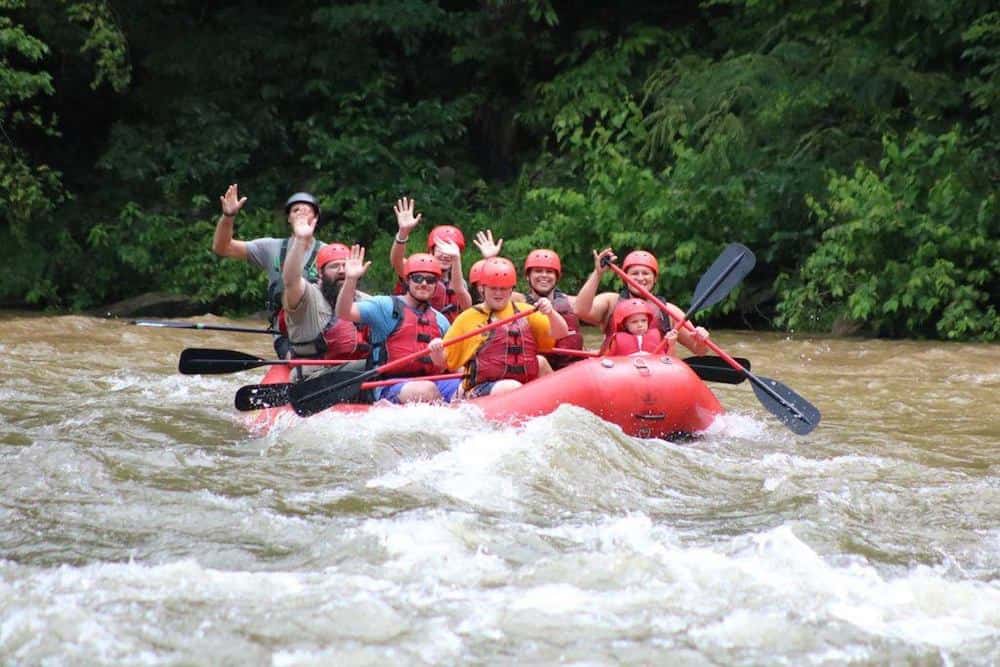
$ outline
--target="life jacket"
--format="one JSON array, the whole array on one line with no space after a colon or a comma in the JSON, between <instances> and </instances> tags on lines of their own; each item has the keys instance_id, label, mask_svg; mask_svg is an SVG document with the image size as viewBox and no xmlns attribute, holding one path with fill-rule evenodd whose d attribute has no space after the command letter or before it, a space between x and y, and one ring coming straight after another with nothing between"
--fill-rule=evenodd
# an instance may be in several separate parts
<instances>
[{"instance_id":1,"label":"life jacket","mask_svg":"<svg viewBox=\"0 0 1000 667\"><path fill-rule=\"evenodd\" d=\"M581 324L571 304L569 297L558 289L554 289L550 298L554 308L565 320L569 331L568 335L556 341L556 347L571 349L582 350L584 341L581 331ZM582 358L552 353L543 353L554 370L564 367L581 359ZM528 292L525 297L527 303L534 305L539 298Z\"/></svg>"},{"instance_id":2,"label":"life jacket","mask_svg":"<svg viewBox=\"0 0 1000 667\"><path fill-rule=\"evenodd\" d=\"M445 316L449 322L453 322L461 312L456 291L450 287L450 283L442 279L437 282L433 293L429 300L429 304L436 310ZM393 291L393 295L406 295L408 291L405 280L399 277Z\"/></svg>"},{"instance_id":3,"label":"life jacket","mask_svg":"<svg viewBox=\"0 0 1000 667\"><path fill-rule=\"evenodd\" d=\"M656 315L655 322L655 327L651 326L650 329L654 328L659 330L661 334L665 334L672 330L672 324L671 320L654 302L646 300ZM605 335L605 344L607 344L612 336L616 331L616 319L614 309L606 323L604 331ZM627 299L635 298L639 298L630 293L626 288L619 292L619 299L616 305L615 310ZM666 303L665 297L661 296L656 297L661 301Z\"/></svg>"},{"instance_id":4,"label":"life jacket","mask_svg":"<svg viewBox=\"0 0 1000 667\"><path fill-rule=\"evenodd\" d=\"M432 340L443 335L432 307L428 304L421 308L410 307L401 297L394 296L392 316L397 324L393 330L373 353L379 364L384 364L426 348L427 344ZM393 369L389 377L429 375L435 372L434 364L429 354L410 362L404 366Z\"/></svg>"},{"instance_id":5,"label":"life jacket","mask_svg":"<svg viewBox=\"0 0 1000 667\"><path fill-rule=\"evenodd\" d=\"M465 382L466 389L485 383L505 379L511 379L526 383L538 376L537 343L526 318L521 318L513 322L489 331L485 340L479 347L468 364ZM475 308L484 314L490 313L484 306L478 304ZM524 310L515 303L513 306L516 313Z\"/></svg>"},{"instance_id":6,"label":"life jacket","mask_svg":"<svg viewBox=\"0 0 1000 667\"><path fill-rule=\"evenodd\" d=\"M281 243L280 251L268 273L268 285L265 306L268 313L270 326L278 328L282 335L287 336L287 327L283 314L283 293L284 289L283 272L283 267L286 257L290 239L286 238ZM313 283L319 280L319 272L315 265L315 260L319 249L324 243L314 240L312 250L303 268L303 276L307 282Z\"/></svg>"},{"instance_id":7,"label":"life jacket","mask_svg":"<svg viewBox=\"0 0 1000 667\"><path fill-rule=\"evenodd\" d=\"M368 327L349 320L332 316L321 333L312 340L304 341L290 341L293 356L297 358L345 359L365 359L372 349L368 342Z\"/></svg>"},{"instance_id":8,"label":"life jacket","mask_svg":"<svg viewBox=\"0 0 1000 667\"><path fill-rule=\"evenodd\" d=\"M663 335L656 329L650 329L640 337L625 331L619 331L613 334L606 349L606 355L628 355L640 352L654 353L663 339Z\"/></svg>"}]
</instances>

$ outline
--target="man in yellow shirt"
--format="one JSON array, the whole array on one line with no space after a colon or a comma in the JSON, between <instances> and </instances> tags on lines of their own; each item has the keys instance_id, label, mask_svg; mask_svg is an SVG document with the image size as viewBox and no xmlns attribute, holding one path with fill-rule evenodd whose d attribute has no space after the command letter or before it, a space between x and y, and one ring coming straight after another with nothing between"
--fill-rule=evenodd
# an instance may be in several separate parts
<instances>
[{"instance_id":1,"label":"man in yellow shirt","mask_svg":"<svg viewBox=\"0 0 1000 667\"><path fill-rule=\"evenodd\" d=\"M445 347L447 341L492 322L508 318L531 307L524 303L512 304L511 298L517 279L517 272L514 264L504 258L495 257L485 260L480 275L484 296L484 302L462 312L452 324L443 339L436 339L428 345L432 353L439 351L444 353L446 365L449 369L467 368L461 394L467 398L508 392L541 375L552 371L540 353L553 349L556 340L569 334L567 324L547 298L540 298L535 305L536 312L476 337Z\"/></svg>"}]
</instances>

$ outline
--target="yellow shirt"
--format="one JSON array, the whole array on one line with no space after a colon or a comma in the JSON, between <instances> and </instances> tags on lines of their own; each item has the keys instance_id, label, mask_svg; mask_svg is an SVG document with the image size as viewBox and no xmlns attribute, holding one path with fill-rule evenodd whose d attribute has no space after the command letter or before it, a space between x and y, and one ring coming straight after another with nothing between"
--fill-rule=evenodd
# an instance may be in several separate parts
<instances>
[{"instance_id":1,"label":"yellow shirt","mask_svg":"<svg viewBox=\"0 0 1000 667\"><path fill-rule=\"evenodd\" d=\"M467 363L485 341L488 332L480 336L473 336L468 339L443 348L448 369L458 369ZM443 339L445 343L454 338L490 323L490 312L482 312L475 307L470 307L462 312L453 322ZM539 351L548 351L554 347L556 341L550 334L550 325L548 317L537 311L525 316L536 342ZM509 302L503 310L492 313L494 321L515 315L514 307ZM519 305L518 312L525 309L523 305ZM478 304L484 308L483 304Z\"/></svg>"}]
</instances>

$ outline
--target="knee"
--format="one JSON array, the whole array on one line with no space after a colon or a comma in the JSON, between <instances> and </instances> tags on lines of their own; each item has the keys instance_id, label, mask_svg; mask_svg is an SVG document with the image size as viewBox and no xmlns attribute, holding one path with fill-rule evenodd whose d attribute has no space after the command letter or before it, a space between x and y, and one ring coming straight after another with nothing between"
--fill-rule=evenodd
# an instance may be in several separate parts
<instances>
[{"instance_id":1,"label":"knee","mask_svg":"<svg viewBox=\"0 0 1000 667\"><path fill-rule=\"evenodd\" d=\"M542 355L537 355L538 364L539 368L538 375L540 377L548 374L552 372L552 368L547 358Z\"/></svg>"},{"instance_id":2,"label":"knee","mask_svg":"<svg viewBox=\"0 0 1000 667\"><path fill-rule=\"evenodd\" d=\"M430 381L412 381L407 383L400 392L399 397L401 403L416 402L430 402L442 400L436 385Z\"/></svg>"}]
</instances>

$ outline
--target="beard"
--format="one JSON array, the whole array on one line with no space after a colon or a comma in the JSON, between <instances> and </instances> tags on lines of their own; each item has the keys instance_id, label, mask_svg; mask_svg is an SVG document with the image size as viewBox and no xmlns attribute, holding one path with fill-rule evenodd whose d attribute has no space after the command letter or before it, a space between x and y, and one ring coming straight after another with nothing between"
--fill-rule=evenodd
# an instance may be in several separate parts
<instances>
[{"instance_id":1,"label":"beard","mask_svg":"<svg viewBox=\"0 0 1000 667\"><path fill-rule=\"evenodd\" d=\"M323 295L330 304L335 307L335 305L343 284L343 280L328 280L326 277L322 277L320 283L320 288Z\"/></svg>"}]
</instances>

